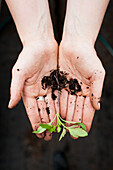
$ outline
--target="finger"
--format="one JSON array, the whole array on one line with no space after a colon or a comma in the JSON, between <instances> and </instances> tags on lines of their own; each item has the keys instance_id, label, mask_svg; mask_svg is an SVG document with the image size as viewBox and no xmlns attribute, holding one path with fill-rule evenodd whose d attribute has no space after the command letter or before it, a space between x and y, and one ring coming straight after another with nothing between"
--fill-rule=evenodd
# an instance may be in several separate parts
<instances>
[{"instance_id":1,"label":"finger","mask_svg":"<svg viewBox=\"0 0 113 170\"><path fill-rule=\"evenodd\" d=\"M48 131L47 130L44 138L45 141L50 141L52 138L52 134Z\"/></svg>"},{"instance_id":2,"label":"finger","mask_svg":"<svg viewBox=\"0 0 113 170\"><path fill-rule=\"evenodd\" d=\"M75 113L74 111L73 121L76 122L81 122L82 121L83 111L83 107L85 98L82 96L77 96L76 102Z\"/></svg>"},{"instance_id":3,"label":"finger","mask_svg":"<svg viewBox=\"0 0 113 170\"><path fill-rule=\"evenodd\" d=\"M76 96L74 95L70 95L69 93L68 98L68 104L66 105L68 105L67 109L66 120L68 121L72 121L74 113L75 108ZM68 126L70 126L70 124L68 123L65 124Z\"/></svg>"},{"instance_id":4,"label":"finger","mask_svg":"<svg viewBox=\"0 0 113 170\"><path fill-rule=\"evenodd\" d=\"M46 106L46 108L49 118L50 122L53 120L56 114L54 102L52 98L51 97L51 93L49 93L45 98L47 108ZM56 125L57 123L57 119L55 119L53 123L52 124L52 125Z\"/></svg>"},{"instance_id":5,"label":"finger","mask_svg":"<svg viewBox=\"0 0 113 170\"><path fill-rule=\"evenodd\" d=\"M67 91L63 89L61 93L60 100L60 114L63 119L67 118L66 117L67 106L68 96L68 92Z\"/></svg>"},{"instance_id":6,"label":"finger","mask_svg":"<svg viewBox=\"0 0 113 170\"><path fill-rule=\"evenodd\" d=\"M97 70L94 72L94 74L91 79L91 99L93 106L96 110L99 110L100 108L100 100L102 92L103 84L105 75L105 71L103 68L101 71Z\"/></svg>"},{"instance_id":7,"label":"finger","mask_svg":"<svg viewBox=\"0 0 113 170\"><path fill-rule=\"evenodd\" d=\"M83 96L77 96L76 103L75 110L73 118L73 122L81 122L82 121L83 111L84 100L85 100ZM70 136L74 139L78 139L76 138L72 136Z\"/></svg>"},{"instance_id":8,"label":"finger","mask_svg":"<svg viewBox=\"0 0 113 170\"><path fill-rule=\"evenodd\" d=\"M82 83L81 88L82 92L82 96L90 96L91 91L90 90L90 86L86 85L87 84Z\"/></svg>"},{"instance_id":9,"label":"finger","mask_svg":"<svg viewBox=\"0 0 113 170\"><path fill-rule=\"evenodd\" d=\"M22 95L23 85L24 87L25 78L22 72L23 71L18 68L13 68L12 73L12 78L10 92L11 95L8 107L11 108L13 108L20 100Z\"/></svg>"},{"instance_id":10,"label":"finger","mask_svg":"<svg viewBox=\"0 0 113 170\"><path fill-rule=\"evenodd\" d=\"M46 103L43 101L37 101L37 103L39 110L42 124L43 123L49 123L49 119L48 115L46 111Z\"/></svg>"},{"instance_id":11,"label":"finger","mask_svg":"<svg viewBox=\"0 0 113 170\"><path fill-rule=\"evenodd\" d=\"M83 115L83 120L82 121L85 125L88 132L89 132L89 131L91 127L92 121L94 116L95 110L92 105L90 99L90 97L86 97L84 104Z\"/></svg>"},{"instance_id":12,"label":"finger","mask_svg":"<svg viewBox=\"0 0 113 170\"><path fill-rule=\"evenodd\" d=\"M32 126L32 127L35 132L38 128L40 123L41 123L41 119L38 111L36 100L35 98L27 97L28 96L23 96L23 100L26 110L27 114ZM44 137L44 134L37 134L36 133L37 137L41 138Z\"/></svg>"},{"instance_id":13,"label":"finger","mask_svg":"<svg viewBox=\"0 0 113 170\"><path fill-rule=\"evenodd\" d=\"M45 123L43 124L49 123L49 117L46 110L46 103L43 101L37 101L37 103L39 110L41 119L41 123ZM51 133L46 131L45 134L44 140L45 139L47 141L51 140L52 136L50 135Z\"/></svg>"}]
</instances>

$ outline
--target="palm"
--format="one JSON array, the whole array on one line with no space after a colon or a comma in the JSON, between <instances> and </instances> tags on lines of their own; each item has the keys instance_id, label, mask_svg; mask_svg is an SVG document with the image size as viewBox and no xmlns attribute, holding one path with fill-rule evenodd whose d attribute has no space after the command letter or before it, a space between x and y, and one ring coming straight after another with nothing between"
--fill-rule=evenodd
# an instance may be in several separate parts
<instances>
[{"instance_id":1,"label":"palm","mask_svg":"<svg viewBox=\"0 0 113 170\"><path fill-rule=\"evenodd\" d=\"M56 69L57 63L56 50L58 49L52 50L54 51L48 52L48 53L39 47L39 50L38 48L36 49L38 53L34 54L32 54L32 51L27 51L30 49L26 49L28 54L28 55L25 56L24 61L25 61L23 65L24 71L26 74L26 76L24 86L24 91L23 91L25 96L29 96L33 97L42 96L48 93L46 91L42 89L41 80L43 77L44 76L50 73L50 70L55 69ZM22 63L21 60L20 62Z\"/></svg>"}]
</instances>

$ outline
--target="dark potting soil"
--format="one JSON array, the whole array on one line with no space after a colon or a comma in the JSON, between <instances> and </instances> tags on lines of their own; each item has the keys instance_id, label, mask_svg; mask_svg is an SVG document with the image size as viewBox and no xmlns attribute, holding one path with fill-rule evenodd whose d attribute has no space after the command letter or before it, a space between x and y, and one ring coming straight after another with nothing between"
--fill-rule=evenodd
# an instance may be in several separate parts
<instances>
[{"instance_id":1,"label":"dark potting soil","mask_svg":"<svg viewBox=\"0 0 113 170\"><path fill-rule=\"evenodd\" d=\"M74 79L70 78L68 81L67 77L68 73L61 71L58 69L50 71L50 75L49 76L45 76L43 77L41 82L42 86L42 87L45 91L48 87L49 90L51 87L52 92L52 96L51 96L54 101L56 99L56 95L54 94L55 90L57 90L61 92L62 92L62 89L64 89L68 91L71 95L76 95L78 91L79 92L81 91L81 87L77 80L78 79Z\"/></svg>"}]
</instances>

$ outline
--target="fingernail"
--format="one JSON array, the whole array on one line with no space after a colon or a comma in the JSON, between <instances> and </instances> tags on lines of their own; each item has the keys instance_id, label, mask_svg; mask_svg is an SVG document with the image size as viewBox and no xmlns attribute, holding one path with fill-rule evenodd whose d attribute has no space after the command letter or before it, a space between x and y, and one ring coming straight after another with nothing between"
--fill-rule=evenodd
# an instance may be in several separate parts
<instances>
[{"instance_id":1,"label":"fingernail","mask_svg":"<svg viewBox=\"0 0 113 170\"><path fill-rule=\"evenodd\" d=\"M11 106L12 101L10 99L8 106L9 109Z\"/></svg>"},{"instance_id":2,"label":"fingernail","mask_svg":"<svg viewBox=\"0 0 113 170\"><path fill-rule=\"evenodd\" d=\"M98 103L98 106L100 110L100 103Z\"/></svg>"}]
</instances>

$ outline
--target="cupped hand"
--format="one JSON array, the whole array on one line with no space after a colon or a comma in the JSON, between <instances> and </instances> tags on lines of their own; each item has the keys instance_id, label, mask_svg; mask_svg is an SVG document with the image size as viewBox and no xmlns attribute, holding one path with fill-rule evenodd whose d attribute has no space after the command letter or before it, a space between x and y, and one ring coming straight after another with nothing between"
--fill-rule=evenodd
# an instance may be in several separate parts
<instances>
[{"instance_id":1,"label":"cupped hand","mask_svg":"<svg viewBox=\"0 0 113 170\"><path fill-rule=\"evenodd\" d=\"M81 86L82 92L75 96L75 95L68 94L68 92L64 90L63 89L62 94L60 100L60 110L61 116L67 120L68 121L72 121L81 122L85 124L88 132L90 130L92 122L94 115L95 109L98 110L100 109L100 101L103 85L105 75L105 71L100 60L99 59L94 48L91 44L89 44L86 42L78 42L67 40L69 41L62 41L60 46L59 55L59 60L60 70L65 71L69 73L69 77L76 78Z\"/></svg>"},{"instance_id":2,"label":"cupped hand","mask_svg":"<svg viewBox=\"0 0 113 170\"><path fill-rule=\"evenodd\" d=\"M55 114L55 109L53 101L51 98L51 94L45 90L42 89L41 83L41 79L51 71L49 70L56 69L57 65L57 44L55 40L46 42L39 40L37 41L39 42L31 42L27 44L24 46L22 51L19 56L17 61L12 70L11 92L11 96L9 104L9 108L10 108L14 107L20 100L22 96L23 100L23 101L29 118L32 126L33 130L37 130L39 123L47 123L51 121L54 118ZM43 101L36 101L37 96L42 96L46 95L46 103ZM45 138L43 139L47 140L50 140L52 136L49 132L46 132ZM36 135L40 138L44 137L44 133L42 134L38 134ZM50 109L50 113L49 115L46 109L48 106Z\"/></svg>"}]
</instances>

